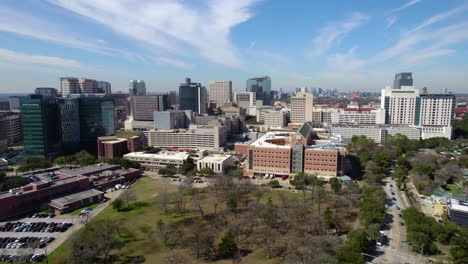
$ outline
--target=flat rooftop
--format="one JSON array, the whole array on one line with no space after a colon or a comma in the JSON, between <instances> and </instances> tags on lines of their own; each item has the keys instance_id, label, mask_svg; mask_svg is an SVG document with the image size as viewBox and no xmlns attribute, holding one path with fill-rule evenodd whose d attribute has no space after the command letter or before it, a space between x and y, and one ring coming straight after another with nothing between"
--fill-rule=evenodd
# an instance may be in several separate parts
<instances>
[{"instance_id":1,"label":"flat rooftop","mask_svg":"<svg viewBox=\"0 0 468 264\"><path fill-rule=\"evenodd\" d=\"M51 202L60 203L58 204L65 205L79 201L98 195L103 194L103 192L94 189L91 189L72 194L55 199L52 199Z\"/></svg>"},{"instance_id":2,"label":"flat rooftop","mask_svg":"<svg viewBox=\"0 0 468 264\"><path fill-rule=\"evenodd\" d=\"M51 185L43 189L52 188L56 186L70 183L81 180L82 179L88 177L82 176L79 176L75 177L70 177L63 179L54 181L50 181ZM17 196L34 192L36 192L36 190L32 190L22 191L21 192L19 188L15 188L16 192L15 193L5 192L0 193L0 199L1 199L13 196ZM26 185L24 186L35 185L39 185L47 183L49 183L49 181L40 180L40 181L33 182ZM41 191L42 189L41 189L37 191Z\"/></svg>"},{"instance_id":3,"label":"flat rooftop","mask_svg":"<svg viewBox=\"0 0 468 264\"><path fill-rule=\"evenodd\" d=\"M121 167L118 165L114 165L102 163L94 165L93 165L77 168L68 169L60 170L57 172L71 176L76 176L78 175L92 173L96 171L105 170L117 169Z\"/></svg>"},{"instance_id":4,"label":"flat rooftop","mask_svg":"<svg viewBox=\"0 0 468 264\"><path fill-rule=\"evenodd\" d=\"M278 148L286 148L284 149L290 148L290 144L283 145L279 145L271 143L270 144L267 140L279 139L283 139L287 140L296 133L284 132L274 131L270 131L260 137L256 140L251 143L251 145L257 147Z\"/></svg>"},{"instance_id":5,"label":"flat rooftop","mask_svg":"<svg viewBox=\"0 0 468 264\"><path fill-rule=\"evenodd\" d=\"M215 155L213 156L209 156L203 157L203 158L198 161L200 162L222 162L231 157L231 155Z\"/></svg>"},{"instance_id":6,"label":"flat rooftop","mask_svg":"<svg viewBox=\"0 0 468 264\"><path fill-rule=\"evenodd\" d=\"M176 151L164 151L164 150L157 153L136 152L132 152L124 155L124 158L132 158L130 157L137 158L155 159L172 160L186 160L189 156L190 155L186 152Z\"/></svg>"}]
</instances>

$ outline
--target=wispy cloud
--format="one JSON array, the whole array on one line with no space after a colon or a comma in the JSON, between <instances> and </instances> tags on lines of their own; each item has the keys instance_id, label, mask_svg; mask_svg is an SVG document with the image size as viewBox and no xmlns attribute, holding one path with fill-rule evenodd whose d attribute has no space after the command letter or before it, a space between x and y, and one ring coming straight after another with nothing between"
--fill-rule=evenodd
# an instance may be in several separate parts
<instances>
[{"instance_id":1,"label":"wispy cloud","mask_svg":"<svg viewBox=\"0 0 468 264\"><path fill-rule=\"evenodd\" d=\"M419 25L409 32L409 33L420 30L433 24L437 23L453 16L468 10L467 5L463 5L442 13L440 13L431 17Z\"/></svg>"},{"instance_id":2,"label":"wispy cloud","mask_svg":"<svg viewBox=\"0 0 468 264\"><path fill-rule=\"evenodd\" d=\"M399 11L405 9L414 5L422 1L423 0L411 0L409 1L401 6L401 7L395 9L392 11Z\"/></svg>"},{"instance_id":3,"label":"wispy cloud","mask_svg":"<svg viewBox=\"0 0 468 264\"><path fill-rule=\"evenodd\" d=\"M396 24L397 18L396 16L389 16L391 17L387 17L386 20L386 24L387 28L390 28L395 22Z\"/></svg>"},{"instance_id":4,"label":"wispy cloud","mask_svg":"<svg viewBox=\"0 0 468 264\"><path fill-rule=\"evenodd\" d=\"M361 13L353 13L348 19L330 24L323 28L319 30L318 34L313 40L313 44L312 48L309 53L309 55L314 56L319 56L324 54L339 43L346 35L360 26L370 18L366 15Z\"/></svg>"},{"instance_id":5,"label":"wispy cloud","mask_svg":"<svg viewBox=\"0 0 468 264\"><path fill-rule=\"evenodd\" d=\"M0 7L0 31L7 32L33 38L56 43L67 46L103 55L113 56L119 54L131 60L146 60L141 56L124 50L107 47L105 40L99 39L95 40L82 35L74 34L59 25L47 21L26 13L13 9L4 7Z\"/></svg>"},{"instance_id":6,"label":"wispy cloud","mask_svg":"<svg viewBox=\"0 0 468 264\"><path fill-rule=\"evenodd\" d=\"M73 1L63 0L48 0L50 2L98 22L111 28L116 32L156 51L172 54L190 54L194 52L186 51L187 47L195 49L199 55L219 64L231 66L240 66L243 62L238 55L236 49L230 40L230 32L233 27L250 19L253 15L249 8L259 0L218 1L207 0L196 6L188 1L174 0L163 0L159 1L145 0L138 1L138 5L126 0L100 1L77 0Z\"/></svg>"},{"instance_id":7,"label":"wispy cloud","mask_svg":"<svg viewBox=\"0 0 468 264\"><path fill-rule=\"evenodd\" d=\"M350 49L345 53L338 53L330 55L327 59L328 66L333 69L339 71L352 71L357 69L363 66L366 62L365 60L359 59L355 56L355 52L358 46L354 46L354 47Z\"/></svg>"},{"instance_id":8,"label":"wispy cloud","mask_svg":"<svg viewBox=\"0 0 468 264\"><path fill-rule=\"evenodd\" d=\"M19 53L15 51L7 49L0 48L0 64L6 65L27 66L36 66L61 69L66 68L66 69L87 70L87 67L78 61L72 59L32 54Z\"/></svg>"},{"instance_id":9,"label":"wispy cloud","mask_svg":"<svg viewBox=\"0 0 468 264\"><path fill-rule=\"evenodd\" d=\"M256 44L256 40L254 40L250 43L249 48L253 48Z\"/></svg>"},{"instance_id":10,"label":"wispy cloud","mask_svg":"<svg viewBox=\"0 0 468 264\"><path fill-rule=\"evenodd\" d=\"M165 57L159 57L155 58L155 60L156 63L162 65L167 65L179 68L186 69L190 69L194 68L194 65L187 63L183 61Z\"/></svg>"}]
</instances>

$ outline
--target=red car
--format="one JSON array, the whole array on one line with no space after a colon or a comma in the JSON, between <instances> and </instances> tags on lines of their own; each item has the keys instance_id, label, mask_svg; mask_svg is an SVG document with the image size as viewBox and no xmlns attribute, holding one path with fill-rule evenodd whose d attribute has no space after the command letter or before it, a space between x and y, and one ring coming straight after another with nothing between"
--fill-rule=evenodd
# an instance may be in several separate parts
<instances>
[{"instance_id":1,"label":"red car","mask_svg":"<svg viewBox=\"0 0 468 264\"><path fill-rule=\"evenodd\" d=\"M282 178L283 181L287 179L289 177L287 175L283 175Z\"/></svg>"}]
</instances>

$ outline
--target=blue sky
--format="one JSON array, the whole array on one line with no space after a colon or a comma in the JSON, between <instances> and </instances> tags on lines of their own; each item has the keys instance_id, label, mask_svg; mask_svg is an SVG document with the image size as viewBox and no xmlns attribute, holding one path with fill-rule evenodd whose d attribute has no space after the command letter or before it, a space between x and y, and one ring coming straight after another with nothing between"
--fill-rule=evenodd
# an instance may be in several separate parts
<instances>
[{"instance_id":1,"label":"blue sky","mask_svg":"<svg viewBox=\"0 0 468 264\"><path fill-rule=\"evenodd\" d=\"M427 87L436 93L442 87L454 92L468 92L468 0L400 0L386 1L364 0L356 1L272 0L22 0L1 0L0 6L0 93L29 92L40 86L59 87L59 76L87 77L111 82L114 91L126 90L130 79L144 79L150 92L174 91L186 76L206 85L211 80L233 80L234 90L244 90L246 78L262 75L271 75L273 89L289 89L302 86L338 89L342 91L377 91L390 84L395 73L403 71L412 71L417 88Z\"/></svg>"}]
</instances>

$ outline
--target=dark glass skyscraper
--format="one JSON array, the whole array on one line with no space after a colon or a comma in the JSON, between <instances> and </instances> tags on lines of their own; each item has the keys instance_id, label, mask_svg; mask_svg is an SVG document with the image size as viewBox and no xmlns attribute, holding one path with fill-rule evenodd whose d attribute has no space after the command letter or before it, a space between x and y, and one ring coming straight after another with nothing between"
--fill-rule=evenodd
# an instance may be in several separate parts
<instances>
[{"instance_id":1,"label":"dark glass skyscraper","mask_svg":"<svg viewBox=\"0 0 468 264\"><path fill-rule=\"evenodd\" d=\"M79 103L77 98L64 98L58 100L59 108L60 132L61 140L64 154L69 154L74 153L80 150L80 130L79 107Z\"/></svg>"},{"instance_id":2,"label":"dark glass skyscraper","mask_svg":"<svg viewBox=\"0 0 468 264\"><path fill-rule=\"evenodd\" d=\"M62 154L62 150L60 132L59 112L57 100L54 96L42 95L29 95L21 99L22 115L22 124L23 128L25 152L28 157L55 157Z\"/></svg>"},{"instance_id":3,"label":"dark glass skyscraper","mask_svg":"<svg viewBox=\"0 0 468 264\"><path fill-rule=\"evenodd\" d=\"M262 77L252 78L247 80L246 85L246 91L249 92L255 92L256 96L256 100L261 100L263 101L263 105L270 105L272 104L271 83L271 78L268 76L264 76Z\"/></svg>"},{"instance_id":4,"label":"dark glass skyscraper","mask_svg":"<svg viewBox=\"0 0 468 264\"><path fill-rule=\"evenodd\" d=\"M405 73L399 73L395 75L395 78L393 84L393 89L401 89L402 86L413 86L413 84L412 73L407 72Z\"/></svg>"},{"instance_id":5,"label":"dark glass skyscraper","mask_svg":"<svg viewBox=\"0 0 468 264\"><path fill-rule=\"evenodd\" d=\"M112 97L108 96L97 96L99 95L85 96L81 95L79 98L79 109L80 131L80 142L81 148L86 150L91 153L96 153L96 147L97 137L115 135L114 114L114 102Z\"/></svg>"},{"instance_id":6,"label":"dark glass skyscraper","mask_svg":"<svg viewBox=\"0 0 468 264\"><path fill-rule=\"evenodd\" d=\"M191 110L195 113L206 113L207 107L207 93L206 88L199 83L192 83L190 78L186 78L186 82L179 85L179 110Z\"/></svg>"}]
</instances>

